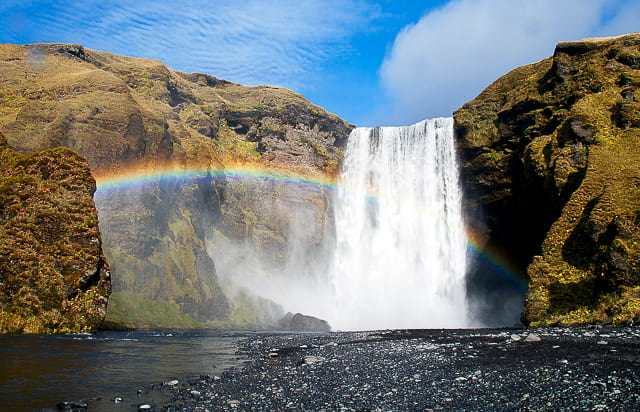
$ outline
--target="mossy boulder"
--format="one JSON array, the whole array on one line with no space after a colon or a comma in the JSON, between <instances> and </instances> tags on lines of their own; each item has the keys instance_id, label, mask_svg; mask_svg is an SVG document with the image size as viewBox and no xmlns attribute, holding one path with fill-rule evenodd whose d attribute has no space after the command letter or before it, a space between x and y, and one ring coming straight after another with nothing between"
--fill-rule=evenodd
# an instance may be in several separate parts
<instances>
[{"instance_id":1,"label":"mossy boulder","mask_svg":"<svg viewBox=\"0 0 640 412\"><path fill-rule=\"evenodd\" d=\"M102 243L98 225L98 217L92 197L96 186L86 161L70 149L58 148L22 155L8 148L4 137L0 133L0 333L41 333L95 331L103 322L111 289L110 271L102 251Z\"/></svg>"},{"instance_id":2,"label":"mossy boulder","mask_svg":"<svg viewBox=\"0 0 640 412\"><path fill-rule=\"evenodd\" d=\"M527 273L529 288L522 317L523 323L537 326L549 324L616 323L640 320L640 278L638 274L640 258L640 104L636 100L635 90L640 84L640 69L637 65L637 57L640 53L640 34L631 34L614 38L591 39L558 44L553 56L534 64L518 68L498 80L454 114L458 149L461 158L465 200L464 207L471 227L488 248L499 248L514 258L521 271Z\"/></svg>"}]
</instances>

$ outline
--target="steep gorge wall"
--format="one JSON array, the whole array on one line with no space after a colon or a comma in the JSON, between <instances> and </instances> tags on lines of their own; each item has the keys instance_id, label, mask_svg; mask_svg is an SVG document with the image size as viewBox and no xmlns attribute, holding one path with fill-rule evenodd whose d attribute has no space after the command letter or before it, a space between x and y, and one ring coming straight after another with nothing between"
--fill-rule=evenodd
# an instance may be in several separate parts
<instances>
[{"instance_id":1,"label":"steep gorge wall","mask_svg":"<svg viewBox=\"0 0 640 412\"><path fill-rule=\"evenodd\" d=\"M270 209L264 199L292 198L292 188L277 183L252 188L252 183L223 178L211 179L208 171L217 171L239 164L248 164L259 169L285 169L296 173L330 175L335 173L347 136L353 127L289 90L267 86L247 87L202 74L187 74L173 71L158 61L125 57L91 50L75 45L48 44L26 46L0 45L0 128L6 136L10 147L23 153L59 146L70 147L86 158L95 176L114 176L126 171L171 168L203 170L202 175L188 180L165 178L134 188L121 188L98 194L96 198L107 258L111 265L114 289L109 312L113 321L138 325L193 326L198 324L247 326L263 321L257 313L270 303L259 300L244 308L229 300L222 289L215 265L207 250L206 242L223 247L228 242L250 241L261 254L278 249L274 261L283 261L287 248L288 224L276 209ZM327 195L318 193L303 201L303 209L324 211L327 206Z\"/></svg>"},{"instance_id":2,"label":"steep gorge wall","mask_svg":"<svg viewBox=\"0 0 640 412\"><path fill-rule=\"evenodd\" d=\"M640 138L640 35L632 34L615 38L592 39L576 42L558 43L553 57L514 70L498 80L454 114L458 149L461 158L466 210L469 224L486 249L500 249L513 258L517 267L527 274L529 285L522 321L530 325L606 322L620 323L640 318Z\"/></svg>"}]
</instances>

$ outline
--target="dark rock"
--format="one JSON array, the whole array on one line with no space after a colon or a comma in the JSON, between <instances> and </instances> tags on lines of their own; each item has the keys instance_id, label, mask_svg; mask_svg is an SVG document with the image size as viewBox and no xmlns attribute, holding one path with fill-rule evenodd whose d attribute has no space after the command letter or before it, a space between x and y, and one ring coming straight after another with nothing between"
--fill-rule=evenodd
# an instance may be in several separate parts
<instances>
[{"instance_id":1,"label":"dark rock","mask_svg":"<svg viewBox=\"0 0 640 412\"><path fill-rule=\"evenodd\" d=\"M570 129L573 135L577 140L589 143L592 142L593 130L594 132L593 126L589 124L582 119L571 119L569 125L570 123Z\"/></svg>"},{"instance_id":2,"label":"dark rock","mask_svg":"<svg viewBox=\"0 0 640 412\"><path fill-rule=\"evenodd\" d=\"M84 402L80 401L81 402L70 402L66 401L64 402L58 403L56 406L58 410L67 411L82 411L87 409L88 408L88 404Z\"/></svg>"},{"instance_id":3,"label":"dark rock","mask_svg":"<svg viewBox=\"0 0 640 412\"><path fill-rule=\"evenodd\" d=\"M621 91L621 95L625 101L634 102L636 101L635 95L636 87L627 87Z\"/></svg>"},{"instance_id":4,"label":"dark rock","mask_svg":"<svg viewBox=\"0 0 640 412\"><path fill-rule=\"evenodd\" d=\"M640 284L640 257L633 254L633 244L640 241L640 228L634 223L623 217L618 216L608 225L606 236L601 237L598 247L599 254L597 258L596 269L596 273L600 273L599 284L603 291L617 290L621 287L631 287Z\"/></svg>"},{"instance_id":5,"label":"dark rock","mask_svg":"<svg viewBox=\"0 0 640 412\"><path fill-rule=\"evenodd\" d=\"M626 98L625 101L616 103L616 104L612 110L612 116L617 126L623 129L636 128L640 127L640 102L628 101Z\"/></svg>"},{"instance_id":6,"label":"dark rock","mask_svg":"<svg viewBox=\"0 0 640 412\"><path fill-rule=\"evenodd\" d=\"M294 331L303 331L326 332L331 332L331 327L327 321L298 313L294 314L288 312L280 321L278 326L283 330Z\"/></svg>"},{"instance_id":7,"label":"dark rock","mask_svg":"<svg viewBox=\"0 0 640 412\"><path fill-rule=\"evenodd\" d=\"M555 49L554 56L560 53L569 54L567 55L574 56L602 49L609 45L601 43L596 42L584 41L575 41L573 42L559 42Z\"/></svg>"},{"instance_id":8,"label":"dark rock","mask_svg":"<svg viewBox=\"0 0 640 412\"><path fill-rule=\"evenodd\" d=\"M640 55L633 53L626 52L624 53L620 53L616 58L619 62L623 64L628 66L633 69L640 69Z\"/></svg>"}]
</instances>

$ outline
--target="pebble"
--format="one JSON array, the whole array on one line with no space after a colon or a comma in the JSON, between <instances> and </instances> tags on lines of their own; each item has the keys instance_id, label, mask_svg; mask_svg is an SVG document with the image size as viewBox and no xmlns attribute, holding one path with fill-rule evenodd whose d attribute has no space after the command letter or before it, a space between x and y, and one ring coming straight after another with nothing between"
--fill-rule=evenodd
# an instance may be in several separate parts
<instances>
[{"instance_id":1,"label":"pebble","mask_svg":"<svg viewBox=\"0 0 640 412\"><path fill-rule=\"evenodd\" d=\"M88 408L88 404L84 402L61 402L56 405L57 409L59 410L74 411L79 410L83 410Z\"/></svg>"},{"instance_id":2,"label":"pebble","mask_svg":"<svg viewBox=\"0 0 640 412\"><path fill-rule=\"evenodd\" d=\"M526 342L540 342L541 340L541 338L536 334L531 333L523 340Z\"/></svg>"},{"instance_id":3,"label":"pebble","mask_svg":"<svg viewBox=\"0 0 640 412\"><path fill-rule=\"evenodd\" d=\"M168 381L162 383L162 385L167 386L174 386L178 385L179 381L176 379Z\"/></svg>"},{"instance_id":4,"label":"pebble","mask_svg":"<svg viewBox=\"0 0 640 412\"><path fill-rule=\"evenodd\" d=\"M534 329L518 334L502 330L455 330L364 332L349 332L325 334L267 334L249 337L240 347L253 361L241 368L227 370L217 377L204 377L168 394L173 398L163 407L169 412L242 409L263 410L437 410L592 410L597 406L605 406L607 410L640 410L640 381L635 364L630 364L628 359L636 359L640 340L640 328L607 328L597 329L597 338L586 336L594 331L586 328L556 328ZM537 336L535 350L530 350L524 345L512 344L514 334L524 341L531 336ZM601 338L602 331L611 334L606 349L593 344ZM265 359L267 353L281 353L275 359Z\"/></svg>"},{"instance_id":5,"label":"pebble","mask_svg":"<svg viewBox=\"0 0 640 412\"><path fill-rule=\"evenodd\" d=\"M143 404L138 407L138 410L143 411L147 411L152 409L151 405L147 404Z\"/></svg>"},{"instance_id":6,"label":"pebble","mask_svg":"<svg viewBox=\"0 0 640 412\"><path fill-rule=\"evenodd\" d=\"M305 356L303 359L303 363L307 365L311 365L323 362L327 359L326 358L318 356Z\"/></svg>"}]
</instances>

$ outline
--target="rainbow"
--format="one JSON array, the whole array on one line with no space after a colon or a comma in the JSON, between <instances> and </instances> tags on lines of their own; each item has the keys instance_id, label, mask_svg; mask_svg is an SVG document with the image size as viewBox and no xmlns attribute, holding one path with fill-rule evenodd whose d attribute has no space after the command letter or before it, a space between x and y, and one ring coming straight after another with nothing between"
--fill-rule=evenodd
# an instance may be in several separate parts
<instances>
[{"instance_id":1,"label":"rainbow","mask_svg":"<svg viewBox=\"0 0 640 412\"><path fill-rule=\"evenodd\" d=\"M147 185L151 183L166 180L180 180L184 181L202 179L224 180L229 179L237 180L250 179L272 181L317 188L335 189L337 182L335 178L318 174L314 175L276 169L272 168L268 169L262 165L254 164L240 164L226 167L214 167L210 165L200 166L182 166L172 165L160 167L131 168L114 172L98 172L95 177L97 185L97 194L103 194L111 191L124 190Z\"/></svg>"},{"instance_id":2,"label":"rainbow","mask_svg":"<svg viewBox=\"0 0 640 412\"><path fill-rule=\"evenodd\" d=\"M298 173L291 171L268 168L260 164L239 164L225 167L215 167L211 165L170 165L162 167L142 167L132 168L110 172L96 173L95 177L97 185L96 196L106 195L110 192L131 189L144 186L156 182L166 180L180 180L185 181L203 179L212 180L256 180L272 182L277 182L305 187L315 190L323 189L334 190L338 187L337 178L319 174ZM487 248L477 235L468 228L466 232L468 249L479 259L490 266L493 271L501 278L522 292L527 291L527 282L507 257L498 251ZM376 203L377 194L373 187L367 195L367 200Z\"/></svg>"},{"instance_id":3,"label":"rainbow","mask_svg":"<svg viewBox=\"0 0 640 412\"><path fill-rule=\"evenodd\" d=\"M468 248L472 255L481 262L485 264L504 281L511 285L517 290L524 293L528 290L528 283L524 276L510 260L505 254L495 248L487 246L485 242L480 240L480 236L475 232L467 228L466 231Z\"/></svg>"}]
</instances>

